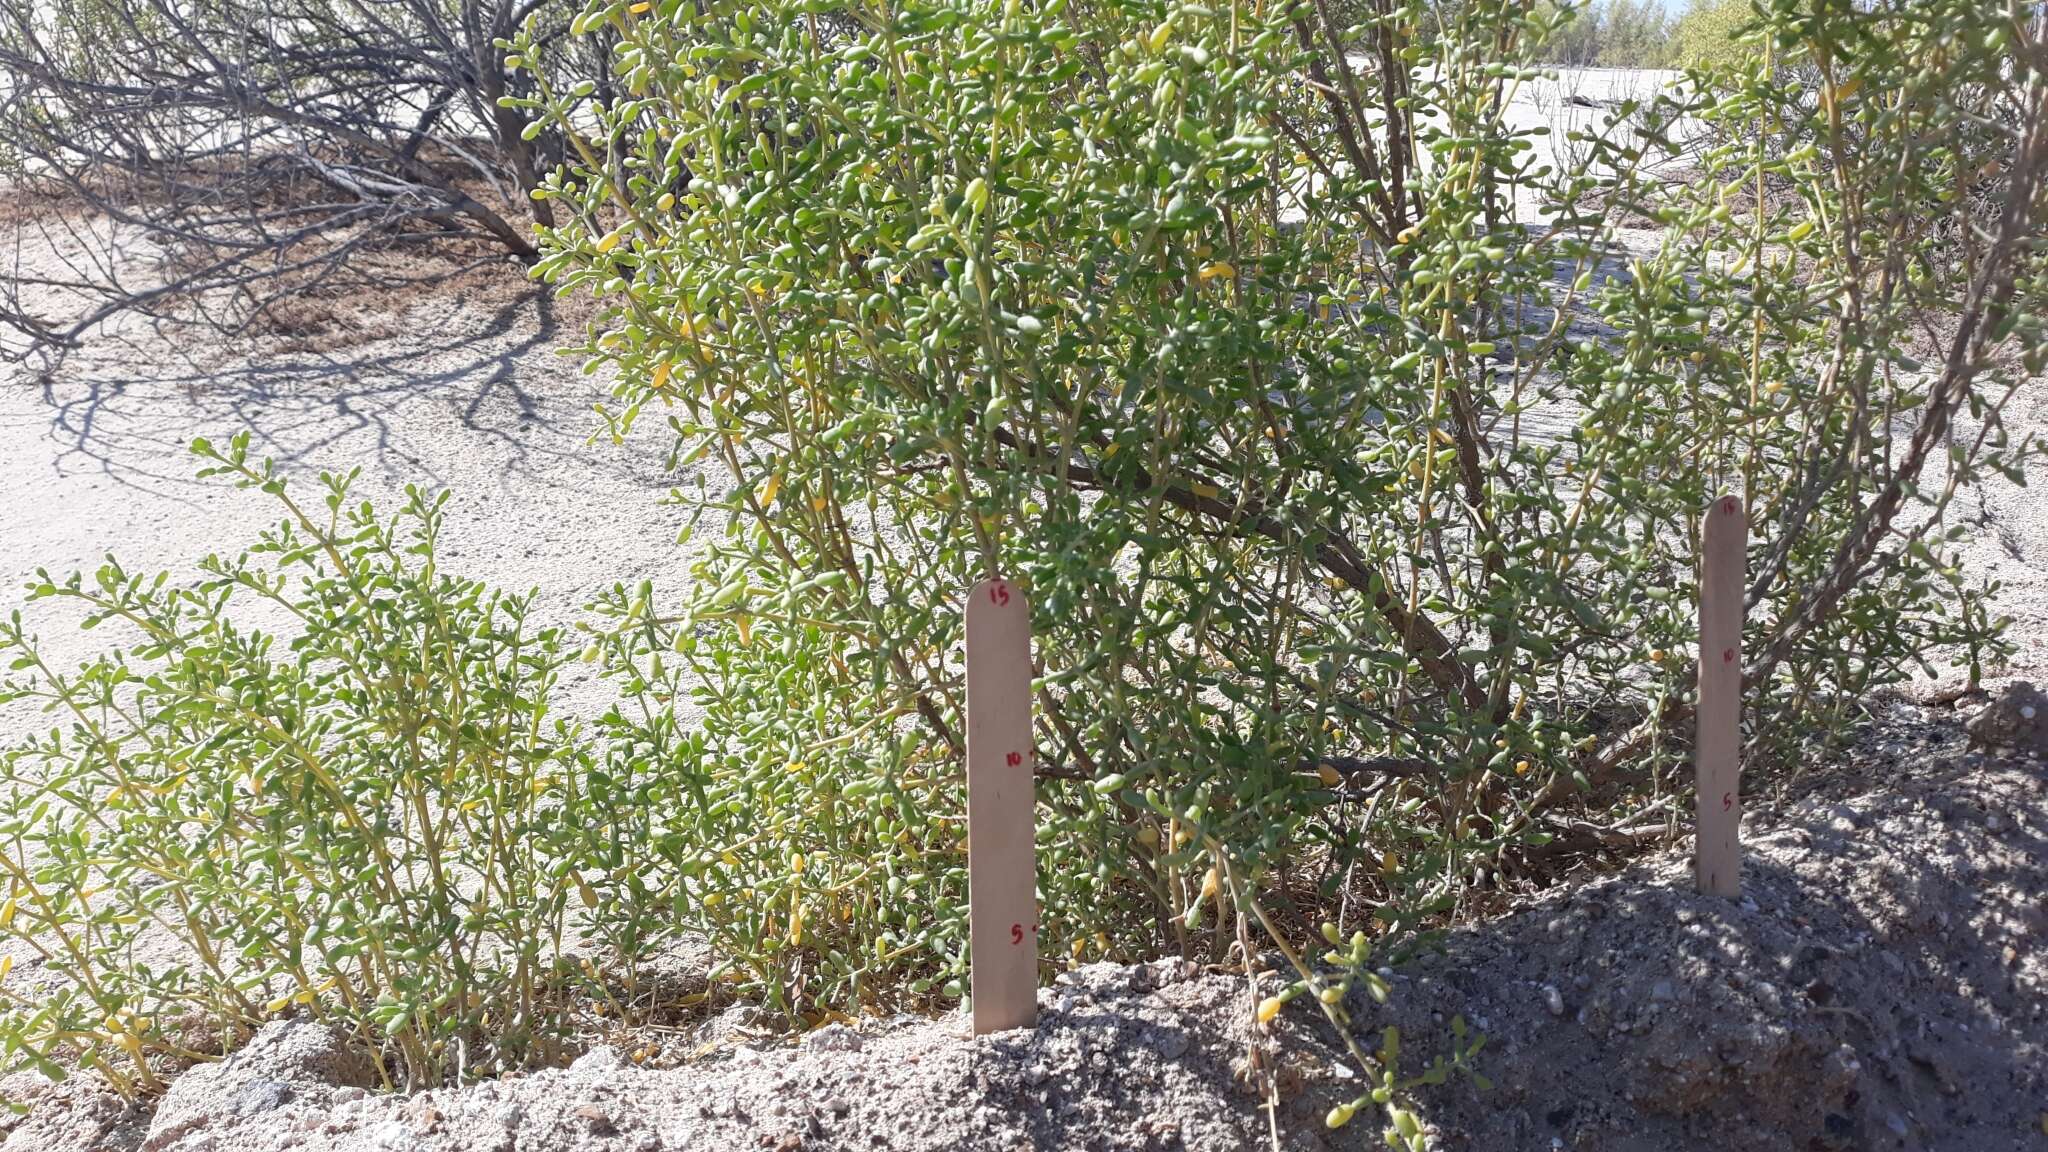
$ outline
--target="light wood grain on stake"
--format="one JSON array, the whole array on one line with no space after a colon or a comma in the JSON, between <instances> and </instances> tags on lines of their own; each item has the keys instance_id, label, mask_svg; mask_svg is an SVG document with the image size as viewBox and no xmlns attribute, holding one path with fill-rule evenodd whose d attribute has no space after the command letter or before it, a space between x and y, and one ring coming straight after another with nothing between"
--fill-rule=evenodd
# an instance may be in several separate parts
<instances>
[{"instance_id":1,"label":"light wood grain on stake","mask_svg":"<svg viewBox=\"0 0 2048 1152\"><path fill-rule=\"evenodd\" d=\"M1028 607L1022 591L1001 578L983 581L971 590L965 616L966 643L971 982L974 1033L979 1034L1035 1025L1038 921L1035 894L1033 748L1030 694L1031 669Z\"/></svg>"},{"instance_id":2,"label":"light wood grain on stake","mask_svg":"<svg viewBox=\"0 0 2048 1152\"><path fill-rule=\"evenodd\" d=\"M1696 882L1700 892L1732 898L1739 895L1741 859L1738 836L1741 813L1740 777L1743 609L1747 523L1740 499L1732 495L1723 497L1710 506L1703 520L1701 540L1699 676L1695 750L1697 778L1696 817Z\"/></svg>"}]
</instances>

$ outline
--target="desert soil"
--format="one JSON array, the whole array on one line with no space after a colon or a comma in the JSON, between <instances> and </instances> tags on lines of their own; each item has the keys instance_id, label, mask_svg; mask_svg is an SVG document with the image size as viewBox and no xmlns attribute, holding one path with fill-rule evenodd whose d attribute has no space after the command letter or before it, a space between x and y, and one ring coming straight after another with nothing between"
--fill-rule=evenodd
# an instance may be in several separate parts
<instances>
[{"instance_id":1,"label":"desert soil","mask_svg":"<svg viewBox=\"0 0 2048 1152\"><path fill-rule=\"evenodd\" d=\"M685 514L660 500L679 479L664 470L658 432L615 446L592 408L607 399L607 381L583 375L554 349L580 339L580 323L510 270L491 269L405 300L323 304L315 334L270 332L224 346L128 320L66 357L52 373L0 362L0 615L22 606L25 583L37 568L90 574L110 551L131 571L196 576L195 562L212 552L238 552L282 516L274 500L217 479L199 480L189 445L201 436L223 446L237 431L251 432L251 459L271 459L309 495L321 472L362 468L355 493L395 512L408 484L453 490L441 557L444 566L510 591L539 590L538 620L567 625L600 587L650 577L669 590L688 588L687 556L676 542ZM39 602L24 612L60 666L96 655L110 638L74 628L76 616ZM600 712L608 692L578 663L565 670L563 700L577 712ZM0 744L43 722L30 711L0 707Z\"/></svg>"}]
</instances>

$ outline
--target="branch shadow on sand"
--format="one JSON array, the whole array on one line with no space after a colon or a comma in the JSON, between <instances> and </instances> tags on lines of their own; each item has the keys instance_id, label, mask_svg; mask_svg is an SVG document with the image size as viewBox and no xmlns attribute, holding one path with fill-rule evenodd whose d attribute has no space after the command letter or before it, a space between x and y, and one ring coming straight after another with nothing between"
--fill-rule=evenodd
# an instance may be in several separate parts
<instances>
[{"instance_id":1,"label":"branch shadow on sand","mask_svg":"<svg viewBox=\"0 0 2048 1152\"><path fill-rule=\"evenodd\" d=\"M249 429L253 453L293 473L354 463L394 481L445 487L454 458L477 456L507 485L561 485L562 464L583 454L590 400L598 390L573 373L556 373L560 325L549 294L524 288L516 292L422 300L400 316L398 334L334 348L264 351L246 357L213 355L161 329L144 338L122 337L119 357L98 349L94 368L44 377L40 397L56 452L50 465L60 473L95 472L120 485L189 504L192 475L186 450L193 438ZM568 388L535 387L543 373L576 381Z\"/></svg>"}]
</instances>

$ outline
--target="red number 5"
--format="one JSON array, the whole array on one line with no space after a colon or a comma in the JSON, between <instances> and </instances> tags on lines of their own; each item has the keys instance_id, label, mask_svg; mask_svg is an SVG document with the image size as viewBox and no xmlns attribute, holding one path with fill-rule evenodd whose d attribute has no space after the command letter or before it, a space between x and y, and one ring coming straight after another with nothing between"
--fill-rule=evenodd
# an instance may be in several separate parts
<instances>
[{"instance_id":1,"label":"red number 5","mask_svg":"<svg viewBox=\"0 0 2048 1152\"><path fill-rule=\"evenodd\" d=\"M1013 945L1019 945L1023 942L1024 936L1024 930L1021 923L1013 923L1011 932L1011 936Z\"/></svg>"},{"instance_id":2,"label":"red number 5","mask_svg":"<svg viewBox=\"0 0 2048 1152\"><path fill-rule=\"evenodd\" d=\"M991 585L989 589L989 597L991 601L999 606L1006 606L1010 598L1010 594L1006 584L998 582Z\"/></svg>"}]
</instances>

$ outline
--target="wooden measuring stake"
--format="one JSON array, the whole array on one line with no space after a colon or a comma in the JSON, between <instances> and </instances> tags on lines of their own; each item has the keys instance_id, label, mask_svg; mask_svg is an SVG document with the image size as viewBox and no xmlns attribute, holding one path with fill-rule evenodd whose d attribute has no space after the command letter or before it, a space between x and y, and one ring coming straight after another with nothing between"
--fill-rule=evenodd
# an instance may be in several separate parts
<instances>
[{"instance_id":1,"label":"wooden measuring stake","mask_svg":"<svg viewBox=\"0 0 2048 1152\"><path fill-rule=\"evenodd\" d=\"M1035 814L1029 614L1022 590L998 577L974 586L965 611L971 978L973 1029L976 1035L1036 1025L1038 920L1035 893Z\"/></svg>"},{"instance_id":2,"label":"wooden measuring stake","mask_svg":"<svg viewBox=\"0 0 2048 1152\"><path fill-rule=\"evenodd\" d=\"M1696 715L1696 882L1700 892L1732 898L1739 896L1741 860L1739 843L1743 601L1745 594L1747 520L1740 499L1729 494L1711 504L1704 518L1701 538L1699 679Z\"/></svg>"}]
</instances>

